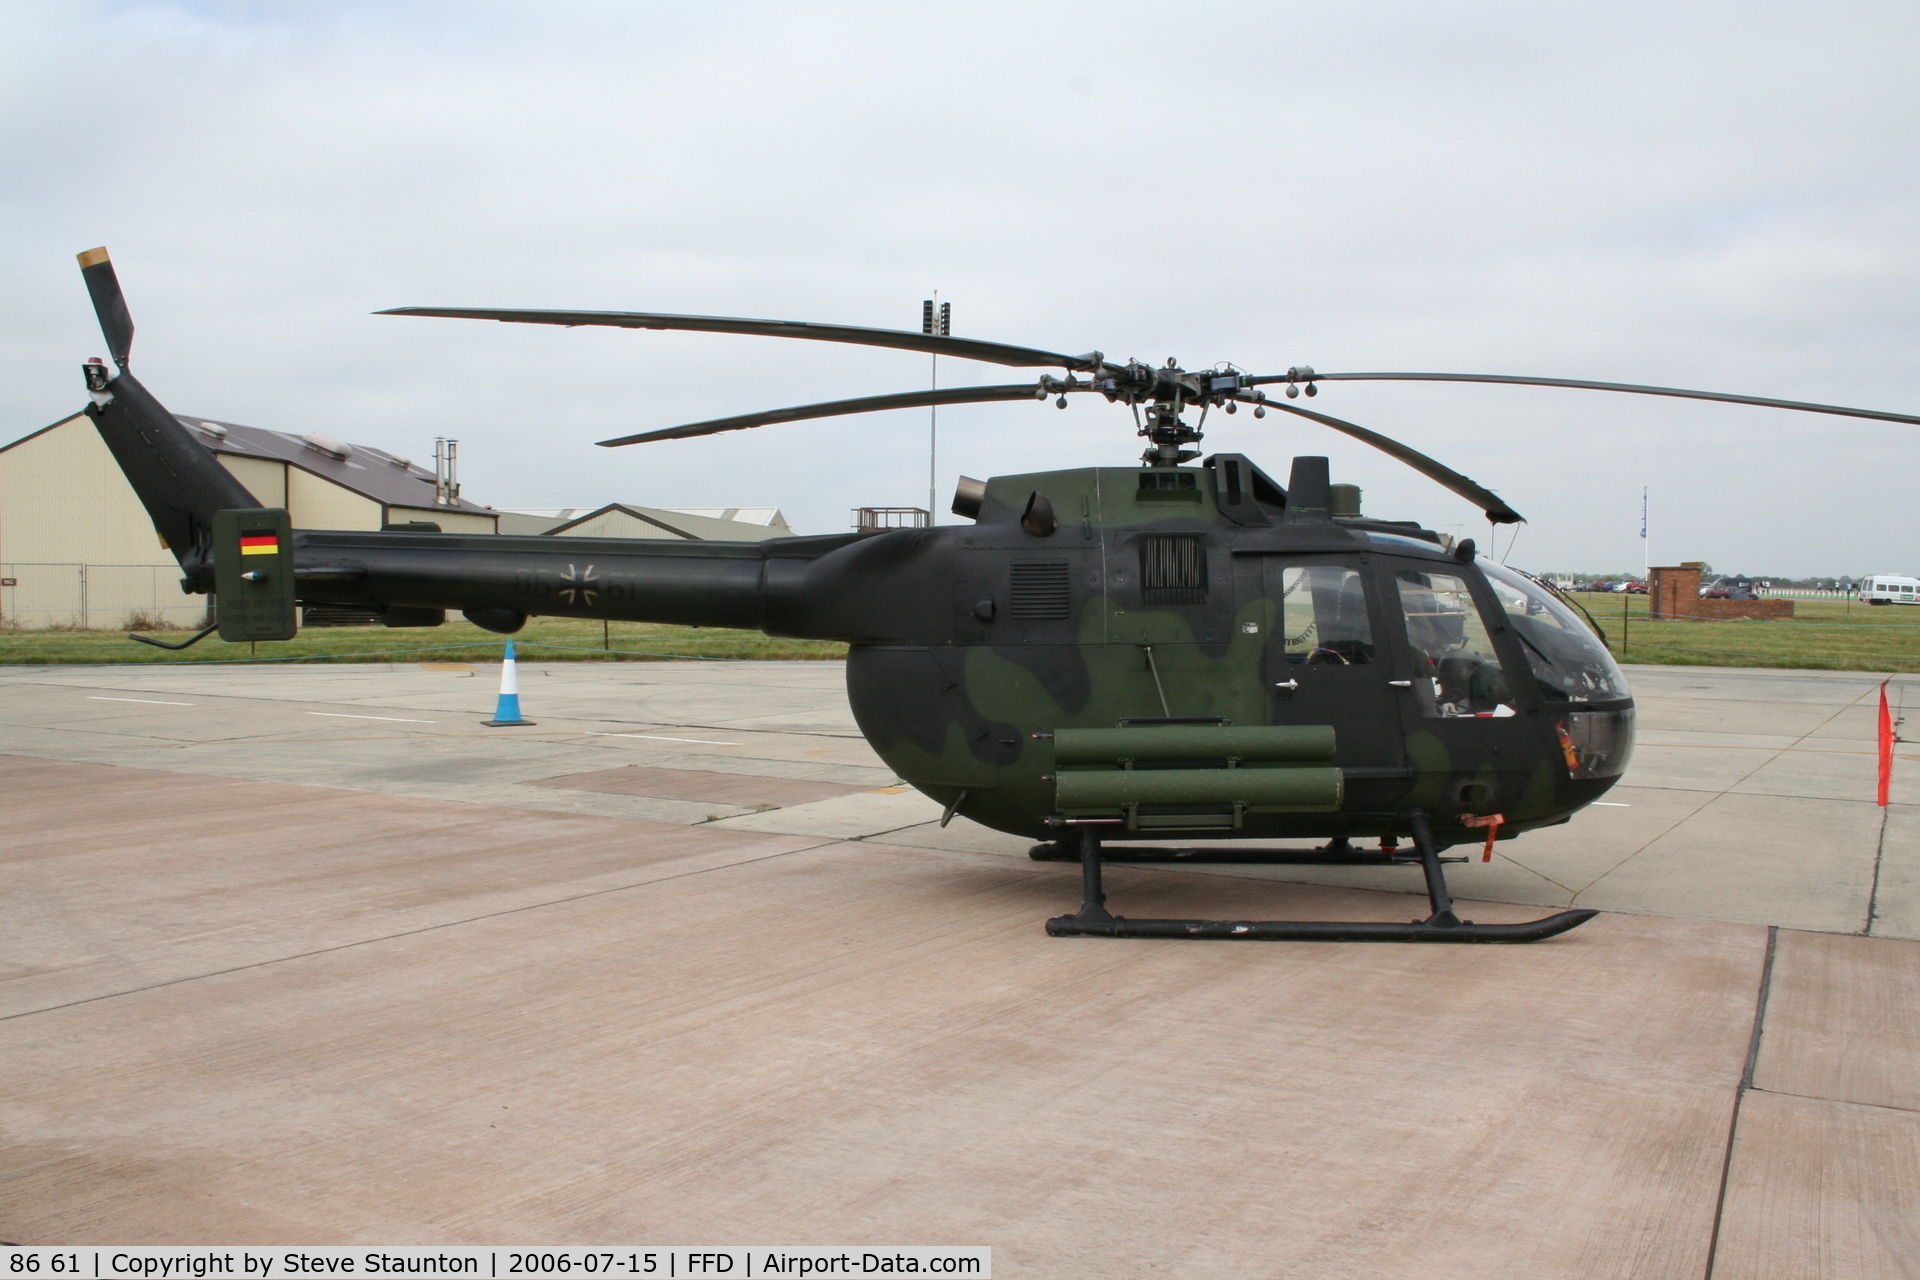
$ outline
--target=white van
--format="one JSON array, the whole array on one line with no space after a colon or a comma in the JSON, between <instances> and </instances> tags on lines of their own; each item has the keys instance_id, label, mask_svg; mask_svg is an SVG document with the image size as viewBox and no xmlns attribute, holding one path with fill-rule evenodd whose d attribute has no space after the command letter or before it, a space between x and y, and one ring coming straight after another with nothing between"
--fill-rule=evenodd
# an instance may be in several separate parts
<instances>
[{"instance_id":1,"label":"white van","mask_svg":"<svg viewBox=\"0 0 1920 1280\"><path fill-rule=\"evenodd\" d=\"M1920 604L1920 578L1893 575L1873 575L1863 580L1860 589L1860 598L1870 605L1905 604Z\"/></svg>"}]
</instances>

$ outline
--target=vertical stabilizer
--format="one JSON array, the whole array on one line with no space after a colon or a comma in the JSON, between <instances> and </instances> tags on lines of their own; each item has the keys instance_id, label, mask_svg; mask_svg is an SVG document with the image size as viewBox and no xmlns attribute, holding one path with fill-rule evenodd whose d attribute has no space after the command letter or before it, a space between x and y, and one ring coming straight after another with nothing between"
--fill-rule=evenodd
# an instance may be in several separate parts
<instances>
[{"instance_id":1,"label":"vertical stabilizer","mask_svg":"<svg viewBox=\"0 0 1920 1280\"><path fill-rule=\"evenodd\" d=\"M80 265L118 373L111 374L97 361L84 366L91 403L86 410L153 521L158 534L200 592L213 590L212 524L216 510L260 507L259 502L127 370L134 327L107 251L102 247L79 255Z\"/></svg>"}]
</instances>

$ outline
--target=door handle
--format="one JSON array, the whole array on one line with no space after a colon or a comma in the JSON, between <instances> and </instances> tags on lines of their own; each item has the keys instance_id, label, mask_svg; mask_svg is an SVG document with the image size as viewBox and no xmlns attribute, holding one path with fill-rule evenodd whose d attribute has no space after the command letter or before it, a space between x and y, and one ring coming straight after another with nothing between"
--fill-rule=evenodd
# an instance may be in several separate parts
<instances>
[{"instance_id":1,"label":"door handle","mask_svg":"<svg viewBox=\"0 0 1920 1280\"><path fill-rule=\"evenodd\" d=\"M1387 683L1394 687L1407 688L1411 688L1412 684L1412 680L1392 680Z\"/></svg>"}]
</instances>

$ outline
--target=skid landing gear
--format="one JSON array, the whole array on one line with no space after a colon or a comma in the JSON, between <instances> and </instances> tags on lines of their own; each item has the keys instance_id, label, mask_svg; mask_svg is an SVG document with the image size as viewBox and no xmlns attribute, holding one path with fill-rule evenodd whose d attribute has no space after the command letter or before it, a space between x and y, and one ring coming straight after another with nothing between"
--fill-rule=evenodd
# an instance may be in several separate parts
<instances>
[{"instance_id":1,"label":"skid landing gear","mask_svg":"<svg viewBox=\"0 0 1920 1280\"><path fill-rule=\"evenodd\" d=\"M1150 849L1102 850L1098 828L1089 824L1077 827L1077 851L1062 843L1035 847L1030 856L1039 861L1081 861L1083 872L1083 901L1077 914L1052 918L1046 924L1048 935L1143 938L1484 943L1534 942L1568 931L1600 913L1593 910L1572 910L1520 924L1478 924L1458 919L1445 881L1442 863L1467 860L1439 856L1425 814L1416 810L1408 816L1415 848L1404 852L1388 846L1377 852L1352 848L1342 837L1317 850L1250 850ZM1420 865L1424 873L1432 911L1428 918L1412 922L1232 921L1128 918L1112 916L1106 909L1102 875L1103 858L1118 863L1155 863L1309 865Z\"/></svg>"}]
</instances>

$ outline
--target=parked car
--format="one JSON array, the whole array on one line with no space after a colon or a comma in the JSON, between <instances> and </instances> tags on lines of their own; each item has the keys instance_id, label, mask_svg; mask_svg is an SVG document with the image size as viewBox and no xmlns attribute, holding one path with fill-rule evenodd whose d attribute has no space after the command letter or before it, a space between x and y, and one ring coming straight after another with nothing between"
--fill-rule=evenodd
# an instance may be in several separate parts
<instances>
[{"instance_id":1,"label":"parked car","mask_svg":"<svg viewBox=\"0 0 1920 1280\"><path fill-rule=\"evenodd\" d=\"M1702 587L1700 591L1701 598L1711 599L1752 600L1757 598L1754 589L1754 584L1751 579L1732 577L1721 577L1713 583Z\"/></svg>"}]
</instances>

